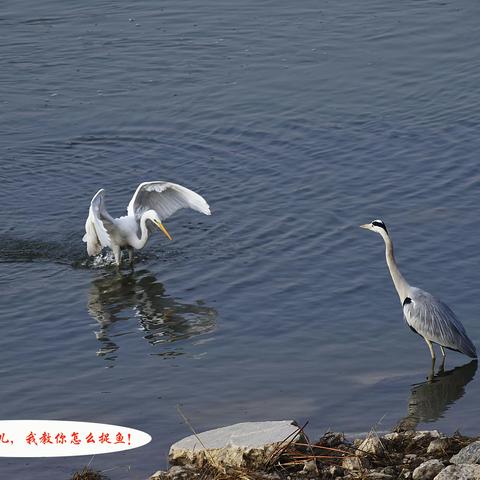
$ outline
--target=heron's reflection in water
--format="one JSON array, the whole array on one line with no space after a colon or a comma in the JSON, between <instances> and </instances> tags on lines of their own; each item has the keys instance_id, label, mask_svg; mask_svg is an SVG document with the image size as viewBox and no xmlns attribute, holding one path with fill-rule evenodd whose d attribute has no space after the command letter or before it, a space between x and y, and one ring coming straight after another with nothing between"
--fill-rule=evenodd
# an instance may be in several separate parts
<instances>
[{"instance_id":1,"label":"heron's reflection in water","mask_svg":"<svg viewBox=\"0 0 480 480\"><path fill-rule=\"evenodd\" d=\"M120 347L111 339L132 332L126 331L113 333L113 324L119 321L136 319L137 325L144 333L144 338L152 345L171 343L209 332L215 327L216 317L216 311L198 301L194 304L183 303L174 298L166 295L164 285L156 280L155 276L145 270L139 270L126 275L118 274L110 275L95 279L92 283L89 294L88 307L89 314L99 323L101 329L95 333L102 345L97 354L112 360L116 358L116 351ZM169 350L160 352L163 356L177 355L182 352Z\"/></svg>"},{"instance_id":2,"label":"heron's reflection in water","mask_svg":"<svg viewBox=\"0 0 480 480\"><path fill-rule=\"evenodd\" d=\"M465 393L465 386L474 378L477 368L477 360L474 360L464 365L448 371L440 371L435 375L431 375L427 381L413 386L408 403L408 415L401 420L395 428L396 431L413 430L421 422L432 422L442 417L444 413L448 410L449 406L461 398Z\"/></svg>"}]
</instances>

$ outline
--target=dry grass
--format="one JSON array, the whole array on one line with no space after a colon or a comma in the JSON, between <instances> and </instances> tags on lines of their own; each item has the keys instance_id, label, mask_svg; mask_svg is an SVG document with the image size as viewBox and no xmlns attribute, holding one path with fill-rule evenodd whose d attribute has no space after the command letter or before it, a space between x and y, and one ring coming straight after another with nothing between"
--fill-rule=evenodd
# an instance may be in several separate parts
<instances>
[{"instance_id":1,"label":"dry grass","mask_svg":"<svg viewBox=\"0 0 480 480\"><path fill-rule=\"evenodd\" d=\"M87 467L84 467L81 471L77 472L74 473L70 480L108 480L108 477L98 471L96 471Z\"/></svg>"}]
</instances>

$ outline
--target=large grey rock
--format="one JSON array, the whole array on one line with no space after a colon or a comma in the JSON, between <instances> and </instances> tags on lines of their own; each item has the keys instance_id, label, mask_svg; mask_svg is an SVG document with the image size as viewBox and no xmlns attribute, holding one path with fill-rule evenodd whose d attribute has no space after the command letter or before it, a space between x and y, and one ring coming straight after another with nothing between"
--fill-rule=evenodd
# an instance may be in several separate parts
<instances>
[{"instance_id":1,"label":"large grey rock","mask_svg":"<svg viewBox=\"0 0 480 480\"><path fill-rule=\"evenodd\" d=\"M444 469L444 465L440 460L435 459L424 462L413 471L413 477L412 475L413 480L431 480L439 473Z\"/></svg>"},{"instance_id":2,"label":"large grey rock","mask_svg":"<svg viewBox=\"0 0 480 480\"><path fill-rule=\"evenodd\" d=\"M184 438L170 447L169 460L172 465L190 465L201 466L207 463L236 467L261 468L278 448L292 440L300 439L297 426L292 420L284 421L249 422L241 423L204 432Z\"/></svg>"},{"instance_id":3,"label":"large grey rock","mask_svg":"<svg viewBox=\"0 0 480 480\"><path fill-rule=\"evenodd\" d=\"M447 467L438 474L433 480L480 480L480 465L461 464L463 465L451 465Z\"/></svg>"},{"instance_id":4,"label":"large grey rock","mask_svg":"<svg viewBox=\"0 0 480 480\"><path fill-rule=\"evenodd\" d=\"M476 441L462 449L455 455L449 461L454 464L480 464L480 441Z\"/></svg>"}]
</instances>

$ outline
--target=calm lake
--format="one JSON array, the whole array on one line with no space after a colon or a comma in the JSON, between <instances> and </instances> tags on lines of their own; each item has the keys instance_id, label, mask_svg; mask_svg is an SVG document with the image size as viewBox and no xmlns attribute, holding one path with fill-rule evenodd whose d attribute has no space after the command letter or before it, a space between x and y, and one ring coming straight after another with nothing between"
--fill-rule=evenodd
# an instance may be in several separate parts
<instances>
[{"instance_id":1,"label":"calm lake","mask_svg":"<svg viewBox=\"0 0 480 480\"><path fill-rule=\"evenodd\" d=\"M437 295L454 310L480 349L480 134L480 4L475 1L224 1L66 1L4 0L0 9L0 159L0 319L0 419L49 419L88 421L123 425L148 432L154 438L149 445L128 452L92 457L37 459L0 459L0 478L65 479L88 462L114 480L142 480L165 465L170 444L191 432L177 412L178 405L198 431L245 421L294 419L306 423L312 439L329 429L353 433L389 429L406 417L420 428L480 434L480 382L476 362L450 351L445 374L429 384L430 356L425 343L405 326L399 301L386 268L382 238L357 226L377 218L384 219L395 242L398 263L408 281ZM182 210L165 222L174 242L157 233L139 256L134 273L91 262L81 240L91 198L100 187L105 188L109 212L122 215L138 183L150 180L170 180L196 190L209 201L212 217Z\"/></svg>"}]
</instances>

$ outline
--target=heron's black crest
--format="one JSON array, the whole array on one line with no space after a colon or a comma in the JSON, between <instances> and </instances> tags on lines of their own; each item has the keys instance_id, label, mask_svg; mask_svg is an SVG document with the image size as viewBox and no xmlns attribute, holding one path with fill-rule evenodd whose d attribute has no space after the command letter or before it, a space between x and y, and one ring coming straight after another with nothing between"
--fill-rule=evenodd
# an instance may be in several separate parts
<instances>
[{"instance_id":1,"label":"heron's black crest","mask_svg":"<svg viewBox=\"0 0 480 480\"><path fill-rule=\"evenodd\" d=\"M385 231L388 235L388 231L383 221L377 220L376 220L372 222L372 225L379 227L385 230Z\"/></svg>"},{"instance_id":2,"label":"heron's black crest","mask_svg":"<svg viewBox=\"0 0 480 480\"><path fill-rule=\"evenodd\" d=\"M403 302L403 306L405 306L407 304L413 303L412 302L411 298L408 297L407 296Z\"/></svg>"}]
</instances>

